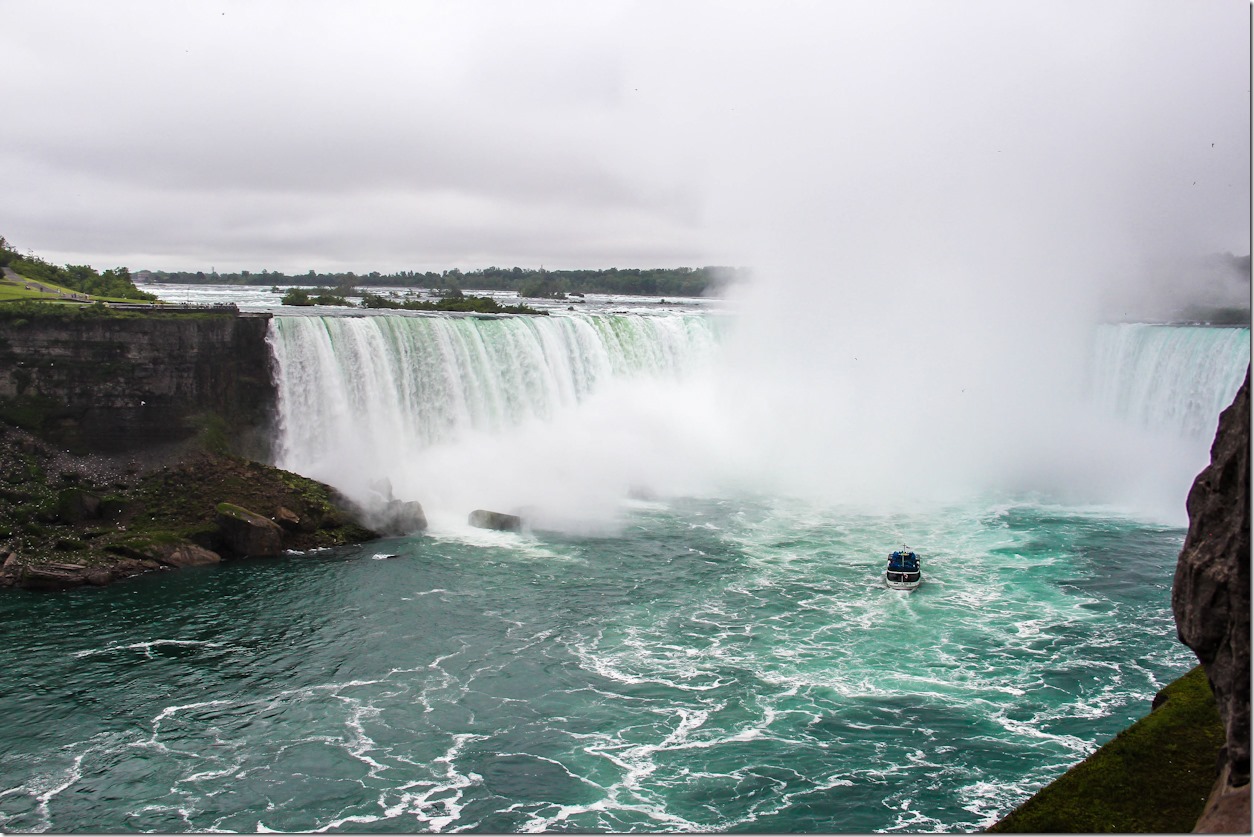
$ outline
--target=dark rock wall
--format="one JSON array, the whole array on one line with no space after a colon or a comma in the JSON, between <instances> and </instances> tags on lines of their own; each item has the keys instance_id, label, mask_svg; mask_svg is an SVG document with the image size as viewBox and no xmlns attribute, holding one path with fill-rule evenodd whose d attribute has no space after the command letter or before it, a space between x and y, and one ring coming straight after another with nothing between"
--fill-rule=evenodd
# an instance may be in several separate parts
<instances>
[{"instance_id":1,"label":"dark rock wall","mask_svg":"<svg viewBox=\"0 0 1254 837\"><path fill-rule=\"evenodd\" d=\"M1172 594L1172 605L1180 639L1193 650L1207 672L1227 733L1227 781L1232 788L1250 782L1250 536L1251 532L1250 479L1250 371L1247 376L1232 405L1223 412L1211 451L1211 463L1198 475L1188 496L1189 529L1177 566Z\"/></svg>"},{"instance_id":2,"label":"dark rock wall","mask_svg":"<svg viewBox=\"0 0 1254 837\"><path fill-rule=\"evenodd\" d=\"M183 441L209 428L235 442L249 436L252 449L266 437L275 402L271 355L266 339L270 315L200 314L156 314L133 317L89 317L0 319L0 416L74 451L122 452Z\"/></svg>"}]
</instances>

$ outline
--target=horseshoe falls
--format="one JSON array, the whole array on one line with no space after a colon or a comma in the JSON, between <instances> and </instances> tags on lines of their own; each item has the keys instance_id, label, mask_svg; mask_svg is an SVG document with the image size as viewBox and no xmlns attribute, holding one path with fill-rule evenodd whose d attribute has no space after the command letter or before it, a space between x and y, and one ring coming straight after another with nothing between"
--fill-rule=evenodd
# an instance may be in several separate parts
<instances>
[{"instance_id":1,"label":"horseshoe falls","mask_svg":"<svg viewBox=\"0 0 1254 837\"><path fill-rule=\"evenodd\" d=\"M622 492L671 475L676 478L702 418L682 413L700 408L687 388L713 356L721 324L716 317L698 314L650 315L602 314L537 317L282 317L275 319L271 339L278 368L280 420L278 464L336 485L366 505L372 500L370 485L386 477L398 497L419 498L434 521L464 520L471 508L526 509L532 519L598 525L613 516Z\"/></svg>"},{"instance_id":2,"label":"horseshoe falls","mask_svg":"<svg viewBox=\"0 0 1254 837\"><path fill-rule=\"evenodd\" d=\"M1249 361L1249 330L1125 325L1098 327L1050 415L1031 417L990 395L977 412L947 412L921 388L889 404L860 396L856 360L796 362L786 372L824 393L831 415L796 414L809 405L726 350L738 338L735 317L677 309L485 319L406 316L276 316L271 335L279 393L277 464L331 483L366 505L386 478L395 497L421 501L432 524L429 532L313 554L192 569L57 596L13 595L0 602L0 623L10 626L0 657L11 682L44 684L35 700L0 691L9 737L1 759L0 831L592 832L966 832L986 827L1148 711L1154 693L1194 664L1175 636L1168 596L1183 533L1183 500ZM909 455L960 437L959 417L1021 427L1004 448L1061 438L1075 453L1040 469L914 498L890 490L912 476ZM885 589L882 563L903 542L921 554L925 582L912 594ZM490 532L465 525L473 508L522 513L523 533ZM896 434L917 426L939 428L919 442ZM1143 491L1149 482L1170 499L1165 510ZM879 481L873 502L862 502L857 487ZM755 459L752 449L797 453ZM821 475L842 490L820 492ZM954 391L953 405L980 393Z\"/></svg>"}]
</instances>

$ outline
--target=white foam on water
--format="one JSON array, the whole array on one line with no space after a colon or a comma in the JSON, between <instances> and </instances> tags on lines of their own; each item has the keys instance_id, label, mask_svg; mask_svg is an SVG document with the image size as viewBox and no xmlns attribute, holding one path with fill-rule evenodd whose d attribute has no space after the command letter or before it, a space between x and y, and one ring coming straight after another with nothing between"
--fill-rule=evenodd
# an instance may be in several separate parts
<instances>
[{"instance_id":1,"label":"white foam on water","mask_svg":"<svg viewBox=\"0 0 1254 837\"><path fill-rule=\"evenodd\" d=\"M457 823L465 806L464 797L466 790L482 783L482 776L472 772L461 773L455 766L466 746L474 742L484 740L484 736L463 733L454 735L447 750L431 764L433 779L406 782L397 788L399 798L385 807L384 817L390 820L412 817L422 831L443 831Z\"/></svg>"},{"instance_id":2,"label":"white foam on water","mask_svg":"<svg viewBox=\"0 0 1254 837\"><path fill-rule=\"evenodd\" d=\"M130 651L141 651L145 657L150 659L154 658L154 651L166 647L178 648L183 647L195 647L222 648L223 644L210 641L190 640L159 639L122 645L112 645L104 648L90 649L74 652L73 657L81 658L114 653L125 650Z\"/></svg>"},{"instance_id":3,"label":"white foam on water","mask_svg":"<svg viewBox=\"0 0 1254 837\"><path fill-rule=\"evenodd\" d=\"M35 776L18 786L0 791L0 801L9 796L20 797L27 797L35 802L36 825L26 830L37 832L55 830L50 808L51 802L64 792L79 782L82 777L82 764L89 751L80 751L74 755L69 766L59 771ZM4 824L11 819L0 810L0 824Z\"/></svg>"}]
</instances>

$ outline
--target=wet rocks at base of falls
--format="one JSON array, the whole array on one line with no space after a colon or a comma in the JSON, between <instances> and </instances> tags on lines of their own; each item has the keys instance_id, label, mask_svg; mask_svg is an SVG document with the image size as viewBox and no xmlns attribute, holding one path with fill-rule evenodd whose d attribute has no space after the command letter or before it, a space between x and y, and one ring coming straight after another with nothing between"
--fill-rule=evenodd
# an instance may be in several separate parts
<instances>
[{"instance_id":1,"label":"wet rocks at base of falls","mask_svg":"<svg viewBox=\"0 0 1254 837\"><path fill-rule=\"evenodd\" d=\"M103 586L112 582L161 569L165 566L191 565L169 563L147 558L120 557L106 564L86 564L69 562L41 561L24 564L16 553L9 553L0 567L0 586L12 586L30 590L61 590L84 585ZM214 559L221 560L213 552Z\"/></svg>"},{"instance_id":2,"label":"wet rocks at base of falls","mask_svg":"<svg viewBox=\"0 0 1254 837\"><path fill-rule=\"evenodd\" d=\"M189 543L185 543L172 546L157 559L160 563L170 567L177 568L196 566L205 566L219 563L223 560L217 552Z\"/></svg>"},{"instance_id":3,"label":"wet rocks at base of falls","mask_svg":"<svg viewBox=\"0 0 1254 837\"><path fill-rule=\"evenodd\" d=\"M61 521L68 523L77 523L96 518L101 516L101 509L102 497L79 487L72 487L63 490L58 494L57 514Z\"/></svg>"},{"instance_id":4,"label":"wet rocks at base of falls","mask_svg":"<svg viewBox=\"0 0 1254 837\"><path fill-rule=\"evenodd\" d=\"M428 525L424 510L418 501L403 501L393 499L382 510L369 518L372 528L385 536L397 536L425 531Z\"/></svg>"},{"instance_id":5,"label":"wet rocks at base of falls","mask_svg":"<svg viewBox=\"0 0 1254 837\"><path fill-rule=\"evenodd\" d=\"M468 524L473 527L500 531L520 532L523 527L522 519L517 515L491 511L477 508L468 515Z\"/></svg>"},{"instance_id":6,"label":"wet rocks at base of falls","mask_svg":"<svg viewBox=\"0 0 1254 837\"><path fill-rule=\"evenodd\" d=\"M58 590L89 585L103 585L149 572L207 566L251 556L302 555L311 550L367 541L379 537L331 486L251 460L195 449L176 451L141 463L132 455L78 455L50 444L32 433L0 422L0 588ZM420 509L402 504L396 514L412 524L420 519Z\"/></svg>"},{"instance_id":7,"label":"wet rocks at base of falls","mask_svg":"<svg viewBox=\"0 0 1254 837\"><path fill-rule=\"evenodd\" d=\"M277 556L320 535L319 521L281 506L277 508L273 519L231 503L221 503L216 506L213 524L187 533L200 543L172 533L119 533L120 537L93 549L69 537L57 542L74 541L75 548L67 552L74 560L48 560L47 550L33 549L25 554L0 548L0 587L16 587L34 590L59 590L85 585L102 586L118 580L157 570L210 566L231 559ZM342 544L378 537L377 532L348 523L351 538L338 539ZM334 519L322 522L332 528L340 527L344 522Z\"/></svg>"},{"instance_id":8,"label":"wet rocks at base of falls","mask_svg":"<svg viewBox=\"0 0 1254 837\"><path fill-rule=\"evenodd\" d=\"M229 503L220 503L216 509L216 523L223 542L230 551L244 557L275 556L283 550L283 528L272 520L243 508Z\"/></svg>"},{"instance_id":9,"label":"wet rocks at base of falls","mask_svg":"<svg viewBox=\"0 0 1254 837\"><path fill-rule=\"evenodd\" d=\"M1209 465L1198 475L1188 495L1189 530L1177 565L1172 593L1172 607L1180 640L1193 650L1205 669L1227 732L1221 779L1196 830L1234 833L1250 831L1249 783L1250 779L1250 530L1250 374L1248 368L1246 378L1233 402L1221 415Z\"/></svg>"},{"instance_id":10,"label":"wet rocks at base of falls","mask_svg":"<svg viewBox=\"0 0 1254 837\"><path fill-rule=\"evenodd\" d=\"M286 531L291 532L305 532L312 531L311 521L302 518L297 513L286 507L281 506L276 509L274 517L274 521Z\"/></svg>"},{"instance_id":11,"label":"wet rocks at base of falls","mask_svg":"<svg viewBox=\"0 0 1254 837\"><path fill-rule=\"evenodd\" d=\"M359 509L359 512L373 530L384 536L398 536L422 532L428 528L428 522L420 502L401 500L394 497L392 485L389 479L385 477L374 481L370 485L373 500L371 509Z\"/></svg>"}]
</instances>

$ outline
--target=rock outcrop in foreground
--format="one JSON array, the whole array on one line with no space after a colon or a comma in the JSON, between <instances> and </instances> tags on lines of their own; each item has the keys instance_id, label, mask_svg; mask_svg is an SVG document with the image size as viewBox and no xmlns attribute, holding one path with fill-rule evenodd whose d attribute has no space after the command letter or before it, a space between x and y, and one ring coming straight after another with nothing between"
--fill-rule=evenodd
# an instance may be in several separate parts
<instances>
[{"instance_id":1,"label":"rock outcrop in foreground","mask_svg":"<svg viewBox=\"0 0 1254 837\"><path fill-rule=\"evenodd\" d=\"M359 542L377 537L377 532L361 525L346 500L325 484L242 458L191 447L164 461L144 464L127 456L75 455L50 445L31 434L0 422L0 587L55 590L82 585L102 585L146 572L211 564L230 559L267 556Z\"/></svg>"},{"instance_id":2,"label":"rock outcrop in foreground","mask_svg":"<svg viewBox=\"0 0 1254 837\"><path fill-rule=\"evenodd\" d=\"M1222 774L1195 831L1233 833L1250 832L1250 551L1251 547L1250 468L1250 371L1232 404L1223 412L1211 451L1211 462L1198 476L1188 496L1189 529L1177 566L1172 595L1172 606L1180 640L1193 650L1205 669L1227 732Z\"/></svg>"}]
</instances>

